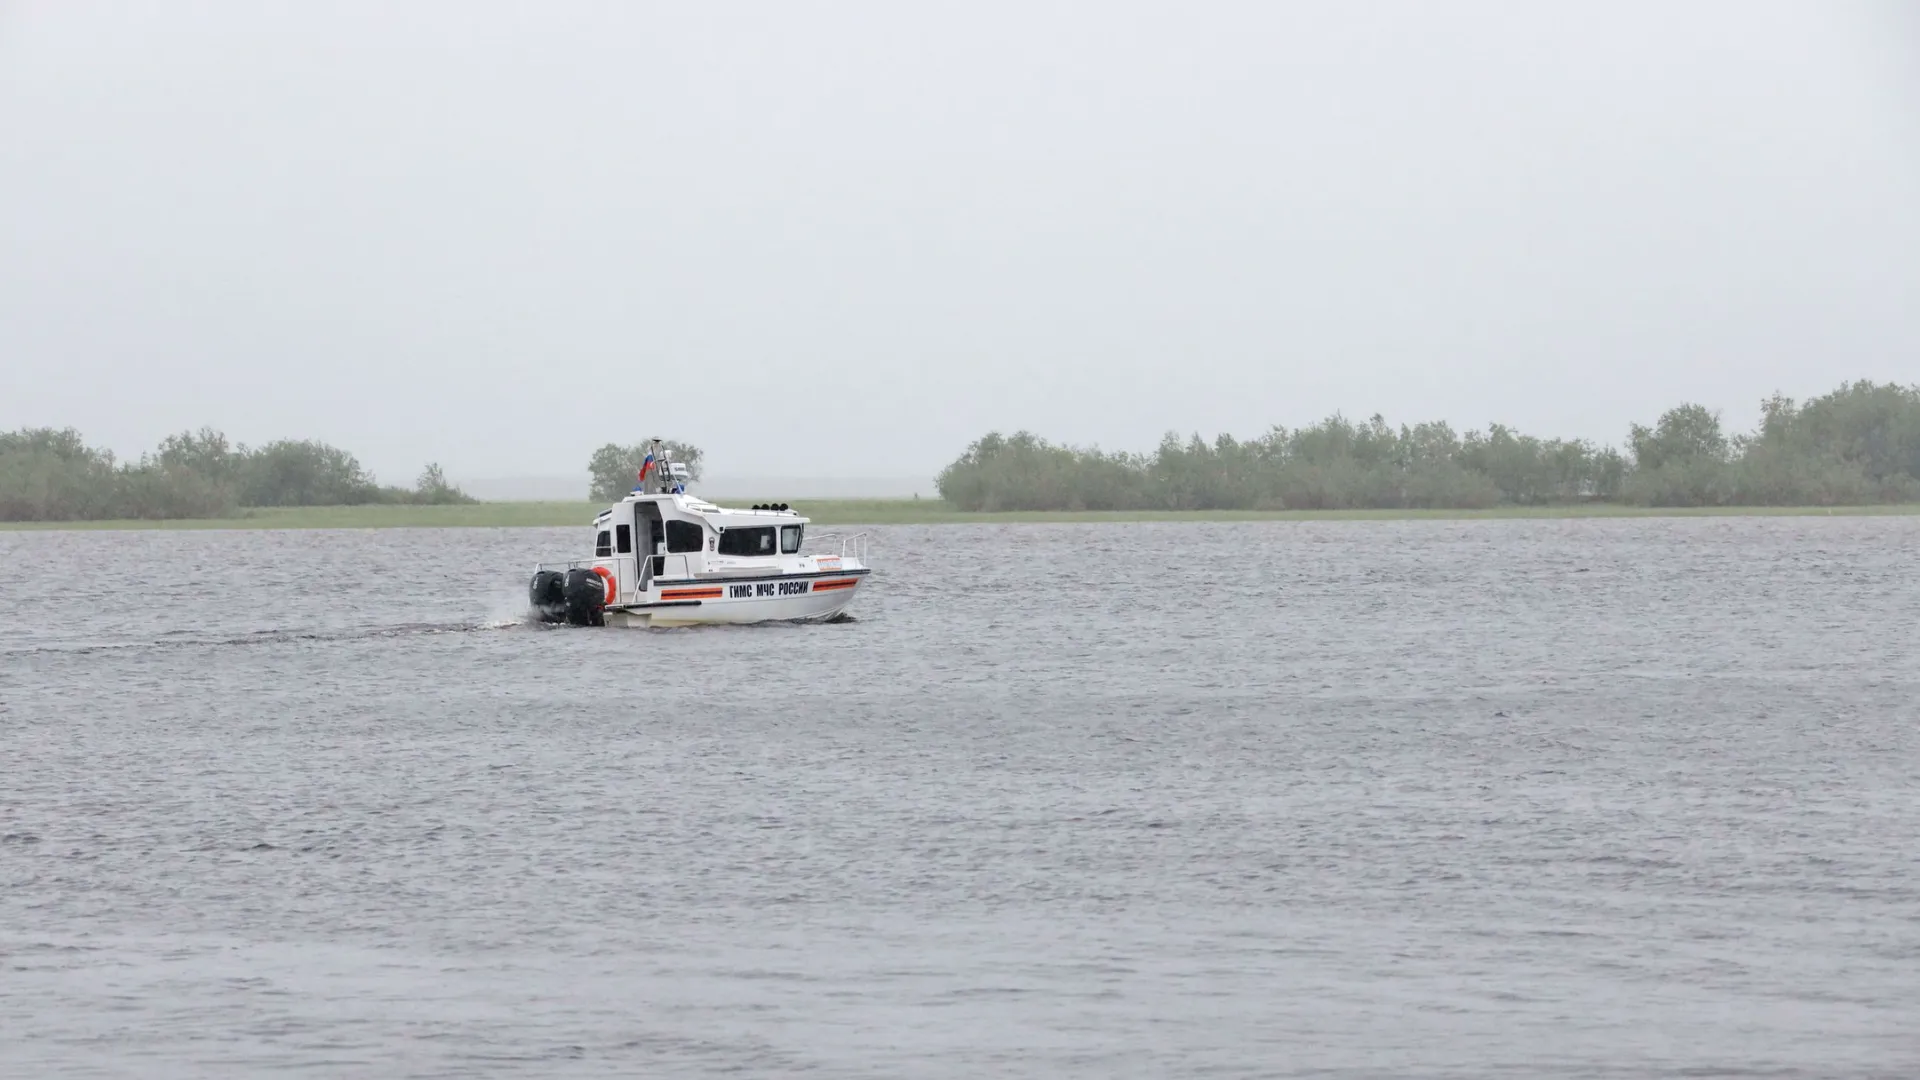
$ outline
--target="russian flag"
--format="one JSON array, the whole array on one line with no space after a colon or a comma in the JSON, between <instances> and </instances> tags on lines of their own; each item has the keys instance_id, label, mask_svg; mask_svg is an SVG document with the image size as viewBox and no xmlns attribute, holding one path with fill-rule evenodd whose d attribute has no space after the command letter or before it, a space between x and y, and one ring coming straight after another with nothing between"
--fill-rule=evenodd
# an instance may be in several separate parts
<instances>
[{"instance_id":1,"label":"russian flag","mask_svg":"<svg viewBox=\"0 0 1920 1080\"><path fill-rule=\"evenodd\" d=\"M638 478L643 481L654 464L655 459L653 454L649 452L644 459L640 470L638 474Z\"/></svg>"}]
</instances>

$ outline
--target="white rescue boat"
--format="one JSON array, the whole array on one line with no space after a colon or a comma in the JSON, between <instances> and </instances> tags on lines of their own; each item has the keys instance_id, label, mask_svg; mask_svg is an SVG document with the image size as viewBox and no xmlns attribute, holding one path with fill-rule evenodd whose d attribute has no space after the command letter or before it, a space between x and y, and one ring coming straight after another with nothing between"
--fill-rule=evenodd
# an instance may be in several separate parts
<instances>
[{"instance_id":1,"label":"white rescue boat","mask_svg":"<svg viewBox=\"0 0 1920 1080\"><path fill-rule=\"evenodd\" d=\"M686 493L688 471L683 463L667 460L663 444L656 439L639 475L640 487L593 519L594 558L536 565L530 588L531 608L541 621L586 626L655 627L707 624L827 621L843 614L869 573L865 533L845 537L808 535L809 520L783 504L729 510Z\"/></svg>"}]
</instances>

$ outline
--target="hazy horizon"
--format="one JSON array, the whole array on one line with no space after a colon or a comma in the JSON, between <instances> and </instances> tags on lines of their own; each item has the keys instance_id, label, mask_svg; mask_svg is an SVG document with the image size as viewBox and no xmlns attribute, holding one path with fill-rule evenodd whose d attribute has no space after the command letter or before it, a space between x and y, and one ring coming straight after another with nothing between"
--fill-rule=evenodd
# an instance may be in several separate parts
<instances>
[{"instance_id":1,"label":"hazy horizon","mask_svg":"<svg viewBox=\"0 0 1920 1080\"><path fill-rule=\"evenodd\" d=\"M1341 412L1622 443L1628 424L1697 400L1746 429L1767 393L1822 394L1846 379L1920 380L1920 9L1896 2L1531 5L964 5L702 8L608 5L82 6L41 1L0 5L0 429L67 425L130 457L172 432L211 424L241 441L318 437L351 450L384 481L406 483L432 459L456 478L583 477L593 447L659 435L702 445L713 476L929 477L984 431L1028 429L1058 441L1147 451L1165 430L1248 436Z\"/></svg>"}]
</instances>

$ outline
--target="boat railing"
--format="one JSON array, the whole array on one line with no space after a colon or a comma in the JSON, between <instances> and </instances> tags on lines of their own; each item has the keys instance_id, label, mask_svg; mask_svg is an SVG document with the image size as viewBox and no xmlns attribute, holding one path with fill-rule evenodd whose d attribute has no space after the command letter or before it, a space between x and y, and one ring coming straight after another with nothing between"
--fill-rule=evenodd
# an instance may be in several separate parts
<instances>
[{"instance_id":1,"label":"boat railing","mask_svg":"<svg viewBox=\"0 0 1920 1080\"><path fill-rule=\"evenodd\" d=\"M852 534L825 533L821 534L810 534L807 538L809 546L816 557L831 557L831 549L838 546L838 558L858 560L863 565L867 563L869 533L861 532Z\"/></svg>"},{"instance_id":2,"label":"boat railing","mask_svg":"<svg viewBox=\"0 0 1920 1080\"><path fill-rule=\"evenodd\" d=\"M869 534L865 532L842 535L837 533L809 534L806 538L807 553L819 557L832 558L837 547L837 557L842 560L856 560L863 565L868 565ZM602 559L576 559L563 562L537 562L533 568L536 573L549 570L562 572L573 569L589 569Z\"/></svg>"}]
</instances>

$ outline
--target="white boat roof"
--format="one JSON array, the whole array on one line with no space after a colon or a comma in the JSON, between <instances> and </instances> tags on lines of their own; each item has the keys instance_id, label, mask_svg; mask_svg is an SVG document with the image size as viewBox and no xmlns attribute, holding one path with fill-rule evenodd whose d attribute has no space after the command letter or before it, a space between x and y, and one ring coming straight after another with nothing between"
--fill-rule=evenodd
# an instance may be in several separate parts
<instances>
[{"instance_id":1,"label":"white boat roof","mask_svg":"<svg viewBox=\"0 0 1920 1080\"><path fill-rule=\"evenodd\" d=\"M758 524L809 524L810 520L793 510L745 509L723 507L690 494L680 493L643 493L635 490L614 506L631 505L647 502L662 504L663 510L670 506L684 518L691 519L696 516L710 520L718 527L734 527ZM613 515L613 506L598 513L594 521L596 525Z\"/></svg>"}]
</instances>

